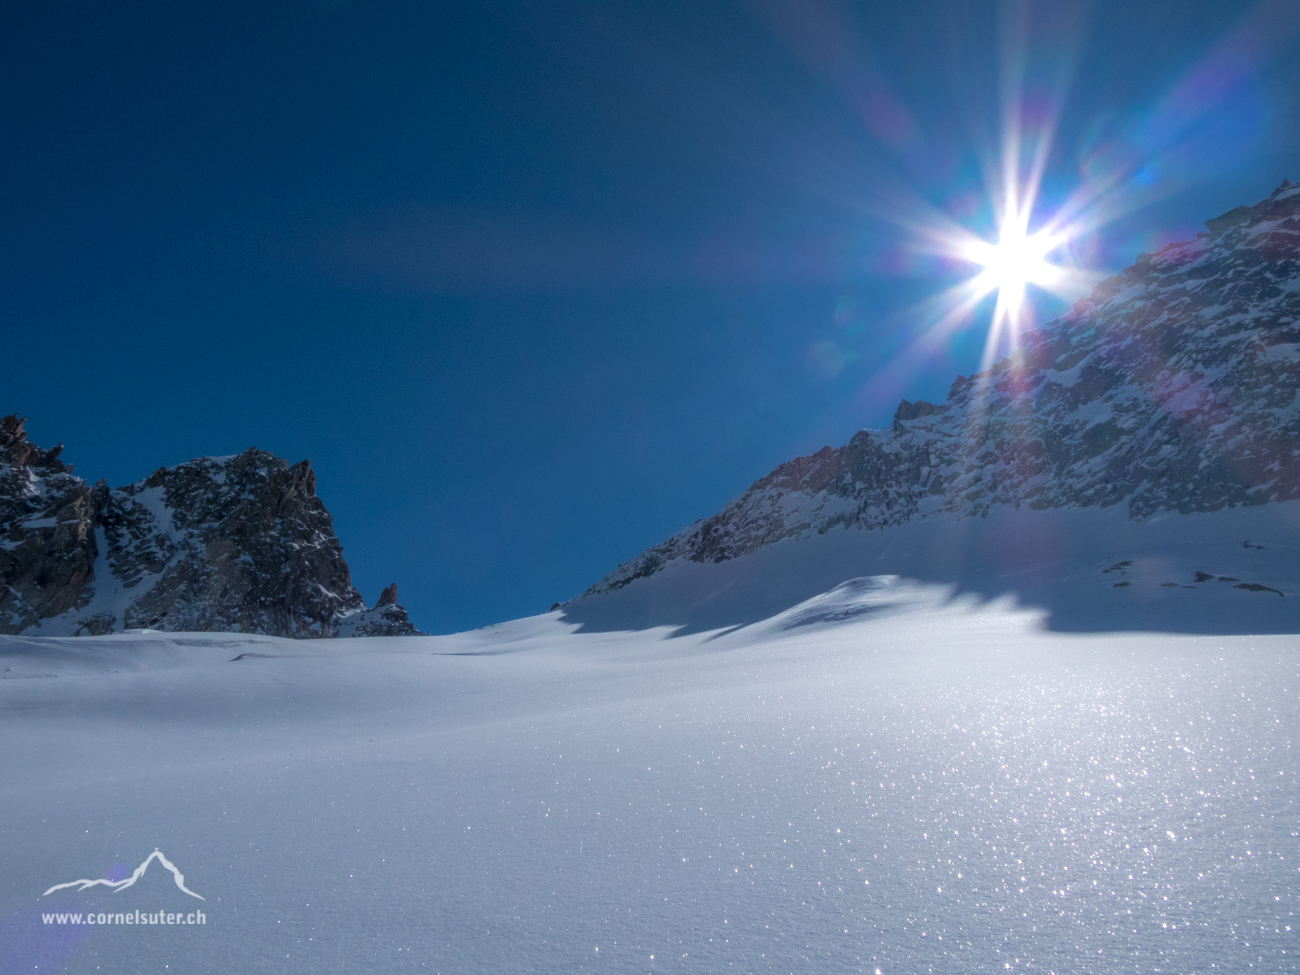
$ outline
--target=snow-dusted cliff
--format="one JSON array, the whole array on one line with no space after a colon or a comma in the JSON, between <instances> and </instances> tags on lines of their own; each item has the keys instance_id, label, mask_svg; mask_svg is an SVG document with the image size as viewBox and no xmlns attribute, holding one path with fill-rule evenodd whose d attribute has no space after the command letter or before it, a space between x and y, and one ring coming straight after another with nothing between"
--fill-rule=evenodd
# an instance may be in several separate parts
<instances>
[{"instance_id":1,"label":"snow-dusted cliff","mask_svg":"<svg viewBox=\"0 0 1300 975\"><path fill-rule=\"evenodd\" d=\"M588 595L612 591L681 561L721 563L772 543L844 527L877 529L943 514L959 517L986 516L994 506L1052 508L1126 505L1129 517L1142 520L1160 511L1201 512L1300 498L1300 185L1286 182L1267 199L1206 222L1210 232L1139 259L1121 274L1104 281L1070 313L1024 336L1018 352L971 378L957 377L944 404L901 402L890 429L858 432L843 448L828 448L783 464L721 510L619 567L588 590Z\"/></svg>"},{"instance_id":2,"label":"snow-dusted cliff","mask_svg":"<svg viewBox=\"0 0 1300 975\"><path fill-rule=\"evenodd\" d=\"M255 448L233 457L197 459L157 471L144 480L111 491L104 482L90 486L57 459L60 447L46 452L28 443L21 418L8 416L0 424L0 633L55 635L103 634L126 629L233 631L295 637L350 635L406 635L416 632L395 600L395 585L370 612L353 584L328 512L315 492L315 478L306 460L293 465Z\"/></svg>"}]
</instances>

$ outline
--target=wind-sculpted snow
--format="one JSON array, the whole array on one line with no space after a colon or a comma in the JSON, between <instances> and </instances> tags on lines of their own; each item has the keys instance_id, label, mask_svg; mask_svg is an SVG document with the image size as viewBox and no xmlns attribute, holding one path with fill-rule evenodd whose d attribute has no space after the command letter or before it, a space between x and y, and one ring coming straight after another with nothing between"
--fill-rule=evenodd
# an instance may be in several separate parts
<instances>
[{"instance_id":1,"label":"wind-sculpted snow","mask_svg":"<svg viewBox=\"0 0 1300 975\"><path fill-rule=\"evenodd\" d=\"M774 542L849 527L877 529L943 514L960 517L986 516L995 506L1038 509L1124 505L1131 519L1146 519L1161 511L1203 512L1300 498L1300 185L1285 183L1266 200L1206 222L1211 232L1140 257L1120 275L1104 280L1069 313L1023 336L1020 350L983 373L956 379L944 404L902 402L889 429L858 432L844 448L826 448L782 465L724 508L619 567L587 592L610 592L680 561L707 563L737 558Z\"/></svg>"},{"instance_id":2,"label":"wind-sculpted snow","mask_svg":"<svg viewBox=\"0 0 1300 975\"><path fill-rule=\"evenodd\" d=\"M452 636L324 641L227 634L123 634L75 639L0 636L0 806L8 899L0 904L0 970L27 973L182 972L296 975L347 973L786 975L793 973L967 974L1296 973L1296 760L1300 642L1293 628L1261 633L1259 615L1296 605L1297 545L1243 548L1240 523L1279 518L1292 503L1187 516L1223 543L1122 566L1084 579L1080 565L1039 565L1033 573L1091 608L1097 633L1046 632L1043 611L901 576L861 574L742 626L689 633L625 624L583 633L559 611ZM165 846L203 902L206 925L68 929L42 921L44 912L190 911L195 905L166 872L152 869L120 894L103 885L43 892L75 877L125 877L154 846ZM853 535L841 531L717 565L688 565L588 602L626 610L646 592L748 569L780 586L806 551L847 546ZM1117 630L1146 597L1188 607L1215 600L1229 631L1212 636ZM1225 580L1197 589L1160 587L1194 567L1274 585L1288 596L1244 593ZM1042 522L1109 522L1120 511L1014 512ZM1111 547L1099 540L1086 566ZM718 598L745 598L736 584Z\"/></svg>"},{"instance_id":3,"label":"wind-sculpted snow","mask_svg":"<svg viewBox=\"0 0 1300 975\"><path fill-rule=\"evenodd\" d=\"M353 583L329 514L315 492L315 476L306 460L293 465L257 448L229 457L204 457L157 471L142 480L111 491L103 481L91 487L58 460L59 448L44 452L28 443L20 418L11 415L0 423L0 633L58 635L104 634L129 629L250 632L295 637L350 635L409 635L416 632L394 599L369 611Z\"/></svg>"}]
</instances>

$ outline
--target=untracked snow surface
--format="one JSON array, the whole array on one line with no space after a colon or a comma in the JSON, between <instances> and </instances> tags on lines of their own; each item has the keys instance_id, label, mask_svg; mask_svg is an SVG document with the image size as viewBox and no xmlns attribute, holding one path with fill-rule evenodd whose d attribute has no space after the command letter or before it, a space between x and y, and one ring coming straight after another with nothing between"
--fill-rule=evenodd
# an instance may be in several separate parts
<instances>
[{"instance_id":1,"label":"untracked snow surface","mask_svg":"<svg viewBox=\"0 0 1300 975\"><path fill-rule=\"evenodd\" d=\"M1293 972L1299 969L1300 822L1294 746L1300 726L1300 605L1291 510L1277 504L1269 537L1239 537L1254 513L1228 512L1194 523L1204 544L1173 552L1158 524L1110 536L1101 521L1067 552L1004 576L967 566L950 580L927 573L907 538L858 532L785 543L675 581L672 570L542 616L454 636L306 641L222 634L129 633L95 638L0 638L0 951L6 972L821 972ZM203 924L58 924L57 915L144 914L203 912ZM157 848L182 873L191 898L156 859L132 886L47 889L83 878L127 879ZM1216 619L1216 633L1142 631L1142 606L1160 610L1149 619ZM801 558L810 566L782 601L779 582ZM708 604L712 618L673 598L673 585ZM842 545L858 539L860 572ZM764 618L752 593L769 593Z\"/></svg>"}]
</instances>

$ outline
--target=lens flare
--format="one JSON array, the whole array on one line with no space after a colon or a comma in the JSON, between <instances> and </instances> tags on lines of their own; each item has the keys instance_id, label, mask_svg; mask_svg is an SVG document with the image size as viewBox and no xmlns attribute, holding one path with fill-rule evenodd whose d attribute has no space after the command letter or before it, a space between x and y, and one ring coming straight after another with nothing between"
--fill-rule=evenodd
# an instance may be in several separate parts
<instances>
[{"instance_id":1,"label":"lens flare","mask_svg":"<svg viewBox=\"0 0 1300 975\"><path fill-rule=\"evenodd\" d=\"M977 182L917 113L910 120L907 139L886 144L916 174L946 173L962 182L940 200L940 189L928 194L907 179L876 172L871 192L843 197L867 215L893 225L900 242L872 267L890 275L942 273L946 286L890 316L902 340L859 390L862 403L877 410L907 394L914 377L941 359L947 365L984 340L977 375L988 378L995 361L1017 350L1041 311L1059 312L1087 297L1096 284L1113 272L1116 259L1131 256L1130 240L1107 258L1100 233L1110 224L1256 155L1268 109L1259 73L1300 35L1300 16L1286 0L1267 0L1246 6L1240 22L1147 111L1106 110L1089 125L1076 148L1078 179L1062 169L1058 128L1076 67L1083 63L1084 8L1075 4L1033 4L1026 0L1006 0L998 5L996 81L978 72L968 87L980 95L961 102ZM917 159L948 160L933 170ZM997 90L996 112L986 96ZM885 142L880 126L867 128ZM811 7L838 0L807 0Z\"/></svg>"},{"instance_id":2,"label":"lens flare","mask_svg":"<svg viewBox=\"0 0 1300 975\"><path fill-rule=\"evenodd\" d=\"M964 249L964 256L973 263L983 266L984 270L976 279L975 286L986 293L995 289L1017 301L1021 300L1027 284L1049 287L1060 279L1062 270L1046 261L1047 254L1060 244L1046 233L1026 234L1023 227L1012 223L1003 223L997 244L981 241L970 242Z\"/></svg>"},{"instance_id":3,"label":"lens flare","mask_svg":"<svg viewBox=\"0 0 1300 975\"><path fill-rule=\"evenodd\" d=\"M1049 255L1060 249L1079 233L1079 227L1053 230L1050 226L1033 233L1029 232L1030 206L1020 206L1014 199L1006 208L998 228L998 238L995 243L964 234L955 240L950 250L956 257L983 268L966 286L970 302L978 302L993 291L998 293L984 359L987 366L997 344L1006 337L1015 346L1021 329L1031 325L1032 312L1026 291L1030 285L1057 294L1077 284L1070 270L1049 260ZM1015 188L1015 196L1032 200L1036 187L1020 185Z\"/></svg>"},{"instance_id":4,"label":"lens flare","mask_svg":"<svg viewBox=\"0 0 1300 975\"><path fill-rule=\"evenodd\" d=\"M918 231L919 249L977 269L971 276L916 309L921 320L932 322L918 338L918 351L944 344L957 330L968 328L977 318L977 309L994 292L997 298L990 322L980 369L987 368L999 353L1018 346L1021 333L1034 325L1034 311L1029 288L1066 300L1082 295L1101 275L1073 265L1068 256L1069 244L1094 228L1081 219L1067 222L1061 213L1052 214L1037 228L1030 230L1038 195L1038 175L1016 173L1013 158L1003 186L995 239L984 239L947 218L934 214Z\"/></svg>"}]
</instances>

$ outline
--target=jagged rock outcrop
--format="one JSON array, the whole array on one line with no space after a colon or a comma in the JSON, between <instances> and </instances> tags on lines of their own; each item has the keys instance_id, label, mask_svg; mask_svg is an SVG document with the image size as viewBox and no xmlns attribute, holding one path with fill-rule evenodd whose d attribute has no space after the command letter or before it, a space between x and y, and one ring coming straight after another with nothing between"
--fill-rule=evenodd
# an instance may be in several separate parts
<instances>
[{"instance_id":1,"label":"jagged rock outcrop","mask_svg":"<svg viewBox=\"0 0 1300 975\"><path fill-rule=\"evenodd\" d=\"M291 637L416 633L394 600L369 613L353 584L329 514L315 492L315 478L307 460L293 465L256 448L231 457L198 459L157 471L141 481L111 491L103 482L91 487L58 460L59 447L44 452L29 443L18 416L0 419L0 611L0 633L100 634L132 628L252 632ZM373 616L357 633L360 615Z\"/></svg>"},{"instance_id":2,"label":"jagged rock outcrop","mask_svg":"<svg viewBox=\"0 0 1300 975\"><path fill-rule=\"evenodd\" d=\"M615 590L680 560L719 563L780 540L845 527L876 529L942 514L961 517L983 516L995 505L1047 508L1126 505L1130 518L1143 519L1162 511L1200 512L1300 498L1300 186L1286 182L1266 200L1212 219L1197 240L1170 245L1101 283L1070 312L1023 336L1021 349L983 373L955 380L944 404L902 402L888 430L859 432L841 449L826 448L782 465L720 511L625 563L588 590L588 595Z\"/></svg>"},{"instance_id":3,"label":"jagged rock outcrop","mask_svg":"<svg viewBox=\"0 0 1300 975\"><path fill-rule=\"evenodd\" d=\"M58 460L62 444L45 452L27 442L22 419L11 415L0 420L0 583L0 632L15 633L44 619L84 607L90 600L88 587L98 552L94 529L97 514L108 491L101 485L91 487Z\"/></svg>"},{"instance_id":4,"label":"jagged rock outcrop","mask_svg":"<svg viewBox=\"0 0 1300 975\"><path fill-rule=\"evenodd\" d=\"M343 637L424 635L409 622L406 610L397 603L397 587L394 583L384 588L374 608L345 616L337 621L338 635Z\"/></svg>"},{"instance_id":5,"label":"jagged rock outcrop","mask_svg":"<svg viewBox=\"0 0 1300 975\"><path fill-rule=\"evenodd\" d=\"M123 610L124 627L184 630L234 630L289 636L328 636L336 617L365 607L354 587L328 512L315 493L315 478L306 460L292 465L266 452L251 449L231 458L202 458L154 472L150 477L112 492L102 515L109 568L124 590L145 587Z\"/></svg>"}]
</instances>

